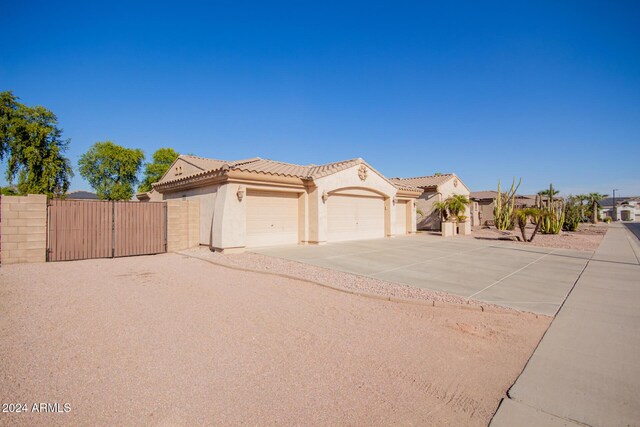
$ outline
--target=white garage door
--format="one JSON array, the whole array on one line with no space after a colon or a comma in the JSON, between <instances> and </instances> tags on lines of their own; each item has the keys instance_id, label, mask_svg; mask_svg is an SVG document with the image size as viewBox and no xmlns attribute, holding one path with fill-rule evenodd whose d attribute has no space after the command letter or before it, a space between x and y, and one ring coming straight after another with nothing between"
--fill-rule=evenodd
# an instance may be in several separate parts
<instances>
[{"instance_id":1,"label":"white garage door","mask_svg":"<svg viewBox=\"0 0 640 427\"><path fill-rule=\"evenodd\" d=\"M407 213L408 201L398 201L395 206L396 210L395 229L395 233L398 235L402 235L407 234Z\"/></svg>"},{"instance_id":2,"label":"white garage door","mask_svg":"<svg viewBox=\"0 0 640 427\"><path fill-rule=\"evenodd\" d=\"M247 194L247 247L251 247L298 243L298 195L294 193L272 192L259 192L249 190Z\"/></svg>"},{"instance_id":3,"label":"white garage door","mask_svg":"<svg viewBox=\"0 0 640 427\"><path fill-rule=\"evenodd\" d=\"M336 241L355 240L362 239L381 238L385 236L384 227L384 201L382 198L333 195L331 195L327 201L328 221L328 241Z\"/></svg>"}]
</instances>

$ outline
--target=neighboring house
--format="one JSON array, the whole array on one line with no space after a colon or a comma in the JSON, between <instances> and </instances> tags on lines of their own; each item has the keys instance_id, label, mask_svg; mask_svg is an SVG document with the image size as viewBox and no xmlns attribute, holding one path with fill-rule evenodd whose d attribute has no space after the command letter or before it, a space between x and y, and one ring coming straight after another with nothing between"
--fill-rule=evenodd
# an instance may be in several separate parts
<instances>
[{"instance_id":1,"label":"neighboring house","mask_svg":"<svg viewBox=\"0 0 640 427\"><path fill-rule=\"evenodd\" d=\"M609 197L601 200L599 204L600 206L600 214L603 219L609 217L615 220L632 221L640 221L640 197L637 196L633 197L616 197L615 201L616 207L616 215L613 214L613 198Z\"/></svg>"},{"instance_id":2,"label":"neighboring house","mask_svg":"<svg viewBox=\"0 0 640 427\"><path fill-rule=\"evenodd\" d=\"M99 199L97 195L96 194L92 192L85 191L79 190L81 191L74 191L66 194L66 199L71 200L97 200Z\"/></svg>"},{"instance_id":3,"label":"neighboring house","mask_svg":"<svg viewBox=\"0 0 640 427\"><path fill-rule=\"evenodd\" d=\"M252 247L302 243L317 244L334 241L379 238L415 232L415 199L420 196L422 190L401 185L395 185L363 160L355 159L322 165L299 165L258 158L234 161L226 161L181 155L153 188L164 200L177 199L198 199L200 207L200 243L219 251L239 251Z\"/></svg>"},{"instance_id":4,"label":"neighboring house","mask_svg":"<svg viewBox=\"0 0 640 427\"><path fill-rule=\"evenodd\" d=\"M497 191L489 190L485 191L470 192L470 199L474 202L471 207L472 226L483 225L487 225L492 224L494 217L495 198L496 200L498 193Z\"/></svg>"},{"instance_id":5,"label":"neighboring house","mask_svg":"<svg viewBox=\"0 0 640 427\"><path fill-rule=\"evenodd\" d=\"M392 178L390 181L396 185L412 187L417 187L423 192L416 201L417 208L421 213L417 219L417 228L423 230L435 230L437 231L441 229L441 222L440 215L432 210L435 202L442 201L455 194L469 196L471 192L466 185L453 173L447 174L438 174L430 176L407 178ZM470 217L471 211L468 207L465 215Z\"/></svg>"}]
</instances>

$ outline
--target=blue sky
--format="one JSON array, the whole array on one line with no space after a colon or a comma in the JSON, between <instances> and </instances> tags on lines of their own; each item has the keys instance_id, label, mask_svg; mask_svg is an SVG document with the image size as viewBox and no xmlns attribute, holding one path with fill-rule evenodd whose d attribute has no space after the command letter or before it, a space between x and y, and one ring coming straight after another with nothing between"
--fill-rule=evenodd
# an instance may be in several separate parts
<instances>
[{"instance_id":1,"label":"blue sky","mask_svg":"<svg viewBox=\"0 0 640 427\"><path fill-rule=\"evenodd\" d=\"M183 153L228 160L256 156L300 164L327 162L361 156L387 176L416 176L455 171L473 190L494 189L498 179L523 178L522 192L536 192L552 183L564 193L619 190L620 195L640 195L640 25L640 3L632 1L475 2L219 2L166 4L134 2L45 2L3 2L0 24L6 37L0 38L0 90L11 90L29 105L41 104L55 112L71 146L68 154L73 163L95 142L108 139L128 147L142 148L149 159L154 150L168 145ZM89 185L76 175L71 189L89 189Z\"/></svg>"}]
</instances>

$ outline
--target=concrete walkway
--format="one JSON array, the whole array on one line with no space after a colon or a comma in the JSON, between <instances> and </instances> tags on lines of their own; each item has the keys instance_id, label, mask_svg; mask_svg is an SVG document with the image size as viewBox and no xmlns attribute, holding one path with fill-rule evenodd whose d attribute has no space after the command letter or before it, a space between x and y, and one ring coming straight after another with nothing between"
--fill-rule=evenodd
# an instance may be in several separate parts
<instances>
[{"instance_id":1,"label":"concrete walkway","mask_svg":"<svg viewBox=\"0 0 640 427\"><path fill-rule=\"evenodd\" d=\"M640 426L640 243L630 230L638 232L636 224L624 225L615 223L609 230L522 373L508 393L509 397L503 400L491 423L493 427L525 425L546 426Z\"/></svg>"}]
</instances>

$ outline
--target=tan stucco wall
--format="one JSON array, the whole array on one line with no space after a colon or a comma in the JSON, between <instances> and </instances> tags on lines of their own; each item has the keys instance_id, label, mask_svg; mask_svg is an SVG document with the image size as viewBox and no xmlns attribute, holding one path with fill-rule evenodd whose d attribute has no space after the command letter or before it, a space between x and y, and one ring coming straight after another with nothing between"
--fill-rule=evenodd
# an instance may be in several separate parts
<instances>
[{"instance_id":1,"label":"tan stucco wall","mask_svg":"<svg viewBox=\"0 0 640 427\"><path fill-rule=\"evenodd\" d=\"M163 196L164 200L198 200L200 208L199 244L212 246L213 219L217 193L219 185L210 185L210 186L191 189L187 190L164 193Z\"/></svg>"},{"instance_id":2,"label":"tan stucco wall","mask_svg":"<svg viewBox=\"0 0 640 427\"><path fill-rule=\"evenodd\" d=\"M0 258L2 264L46 262L47 230L47 197L43 195L29 195L27 196L2 196L0 201L1 207L0 238L1 251Z\"/></svg>"},{"instance_id":3,"label":"tan stucco wall","mask_svg":"<svg viewBox=\"0 0 640 427\"><path fill-rule=\"evenodd\" d=\"M439 214L433 212L433 204L441 200L440 194L433 192L424 192L416 201L416 206L424 215L417 215L417 229L422 230L440 230L440 218Z\"/></svg>"},{"instance_id":4,"label":"tan stucco wall","mask_svg":"<svg viewBox=\"0 0 640 427\"><path fill-rule=\"evenodd\" d=\"M167 200L167 251L172 252L189 248L194 247L199 245L199 233L200 229L199 210L200 204L198 199L190 200Z\"/></svg>"}]
</instances>

